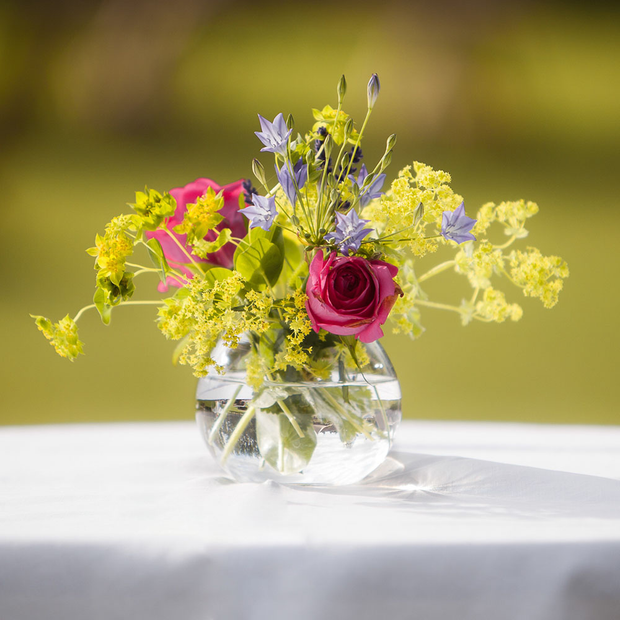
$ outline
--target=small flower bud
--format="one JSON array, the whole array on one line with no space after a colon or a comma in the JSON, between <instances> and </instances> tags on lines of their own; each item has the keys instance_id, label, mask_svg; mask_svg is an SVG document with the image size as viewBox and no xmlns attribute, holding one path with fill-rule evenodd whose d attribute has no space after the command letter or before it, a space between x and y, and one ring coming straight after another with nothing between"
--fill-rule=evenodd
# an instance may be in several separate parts
<instances>
[{"instance_id":1,"label":"small flower bud","mask_svg":"<svg viewBox=\"0 0 620 620\"><path fill-rule=\"evenodd\" d=\"M346 93L347 85L346 80L344 75L342 75L339 82L337 90L338 96L338 104L342 103Z\"/></svg>"},{"instance_id":2,"label":"small flower bud","mask_svg":"<svg viewBox=\"0 0 620 620\"><path fill-rule=\"evenodd\" d=\"M424 208L423 203L420 203L416 208L413 213L413 226L416 226L424 216Z\"/></svg>"},{"instance_id":3,"label":"small flower bud","mask_svg":"<svg viewBox=\"0 0 620 620\"><path fill-rule=\"evenodd\" d=\"M344 137L346 141L349 138L353 131L354 126L354 122L352 118L350 117L346 120L344 131Z\"/></svg>"},{"instance_id":4,"label":"small flower bud","mask_svg":"<svg viewBox=\"0 0 620 620\"><path fill-rule=\"evenodd\" d=\"M392 158L392 153L390 152L385 155L384 156L381 161L381 172L382 172L390 165Z\"/></svg>"},{"instance_id":5,"label":"small flower bud","mask_svg":"<svg viewBox=\"0 0 620 620\"><path fill-rule=\"evenodd\" d=\"M292 115L293 114L289 114L286 121L286 125L289 130L292 130L294 127L294 119Z\"/></svg>"},{"instance_id":6,"label":"small flower bud","mask_svg":"<svg viewBox=\"0 0 620 620\"><path fill-rule=\"evenodd\" d=\"M324 151L326 158L329 158L331 154L333 146L333 142L332 135L328 134L323 144Z\"/></svg>"},{"instance_id":7,"label":"small flower bud","mask_svg":"<svg viewBox=\"0 0 620 620\"><path fill-rule=\"evenodd\" d=\"M266 185L266 181L265 172L264 168L261 162L255 158L252 161L252 169L253 173L257 179L261 184Z\"/></svg>"},{"instance_id":8,"label":"small flower bud","mask_svg":"<svg viewBox=\"0 0 620 620\"><path fill-rule=\"evenodd\" d=\"M386 152L391 152L394 147L396 143L397 139L396 134L391 134L393 135L390 135L387 141L386 150Z\"/></svg>"},{"instance_id":9,"label":"small flower bud","mask_svg":"<svg viewBox=\"0 0 620 620\"><path fill-rule=\"evenodd\" d=\"M380 84L379 79L376 73L371 76L371 77L368 83L367 90L368 109L372 110L378 97L380 90Z\"/></svg>"}]
</instances>

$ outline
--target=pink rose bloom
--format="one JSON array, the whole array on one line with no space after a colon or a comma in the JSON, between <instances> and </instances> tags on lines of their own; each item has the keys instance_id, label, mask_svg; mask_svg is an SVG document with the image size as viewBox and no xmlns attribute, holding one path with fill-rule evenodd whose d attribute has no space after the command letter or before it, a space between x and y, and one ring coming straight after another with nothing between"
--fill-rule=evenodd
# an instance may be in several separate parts
<instances>
[{"instance_id":1,"label":"pink rose bloom","mask_svg":"<svg viewBox=\"0 0 620 620\"><path fill-rule=\"evenodd\" d=\"M397 298L402 292L393 279L398 274L398 268L388 263L378 260L369 260L359 257L338 256L334 251L325 261L322 251L318 251L311 264L306 290L308 298L306 307L313 329L317 332L322 328L333 334L342 335L355 335L361 342L370 343L384 336L380 325L384 324Z\"/></svg>"},{"instance_id":2,"label":"pink rose bloom","mask_svg":"<svg viewBox=\"0 0 620 620\"><path fill-rule=\"evenodd\" d=\"M204 259L198 257L192 253L186 242L186 234L181 234L174 232L173 228L182 222L186 211L187 205L195 203L198 198L204 195L209 187L213 188L215 192L223 191L224 205L219 212L225 219L217 226L218 230L230 228L234 237L244 238L247 231L244 217L239 211L239 198L243 193L242 180L224 186L220 186L212 180L204 178L200 178L182 188L177 188L170 190L170 194L175 198L177 205L175 213L167 222L167 227L197 263L207 263L232 269L235 246L231 243L224 245L221 249ZM166 258L172 267L186 274L189 278L193 277L192 271L182 264L190 262L185 254L167 233L160 229L152 232L146 232L147 238L156 238L161 244ZM182 285L176 278L169 276L166 284L160 283L158 289L161 293L167 291L169 285L178 286ZM217 234L213 231L209 231L205 238L208 242L214 240Z\"/></svg>"}]
</instances>

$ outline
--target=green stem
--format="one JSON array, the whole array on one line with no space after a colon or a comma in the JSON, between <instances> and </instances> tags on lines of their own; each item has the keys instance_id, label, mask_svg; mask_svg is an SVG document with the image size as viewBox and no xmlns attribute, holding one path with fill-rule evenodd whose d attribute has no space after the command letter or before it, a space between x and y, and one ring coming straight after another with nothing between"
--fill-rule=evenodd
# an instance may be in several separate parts
<instances>
[{"instance_id":1,"label":"green stem","mask_svg":"<svg viewBox=\"0 0 620 620\"><path fill-rule=\"evenodd\" d=\"M414 300L414 304L428 307L433 308L454 311L462 315L463 311L460 307L439 303L417 299Z\"/></svg>"},{"instance_id":2,"label":"green stem","mask_svg":"<svg viewBox=\"0 0 620 620\"><path fill-rule=\"evenodd\" d=\"M440 264L436 266L420 276L418 279L419 283L424 281L452 267L456 264L456 260L451 260Z\"/></svg>"},{"instance_id":3,"label":"green stem","mask_svg":"<svg viewBox=\"0 0 620 620\"><path fill-rule=\"evenodd\" d=\"M159 271L159 269L146 267L142 265L126 262L125 265L128 266L137 268L142 270Z\"/></svg>"},{"instance_id":4,"label":"green stem","mask_svg":"<svg viewBox=\"0 0 620 620\"><path fill-rule=\"evenodd\" d=\"M186 248L182 245L175 235L166 227L161 228L161 230L165 231L168 235L176 244L182 251L186 256L194 267L197 270L198 274L202 274L202 271L191 255L187 252Z\"/></svg>"},{"instance_id":5,"label":"green stem","mask_svg":"<svg viewBox=\"0 0 620 620\"><path fill-rule=\"evenodd\" d=\"M498 270L506 277L510 280L510 282L519 288L523 289L524 287L515 281L512 277L504 268L498 267Z\"/></svg>"},{"instance_id":6,"label":"green stem","mask_svg":"<svg viewBox=\"0 0 620 620\"><path fill-rule=\"evenodd\" d=\"M325 154L324 170L321 182L321 190L318 199L318 204L316 212L316 230L319 231L324 218L322 211L324 182L328 165L328 161L327 154ZM339 100L334 122L333 129L335 131L337 122L338 123L341 110L342 102ZM343 140L343 145L339 154L338 157L339 158L345 143ZM334 173L336 170L336 164L333 167ZM325 141L323 141L323 146L324 148ZM332 141L333 139L333 133L332 135Z\"/></svg>"},{"instance_id":7,"label":"green stem","mask_svg":"<svg viewBox=\"0 0 620 620\"><path fill-rule=\"evenodd\" d=\"M360 431L366 437L371 440L373 440L372 434L365 426L365 421L361 419L361 424L357 422L357 420L328 392L328 388L324 388L321 392L322 397L329 401L336 411Z\"/></svg>"},{"instance_id":8,"label":"green stem","mask_svg":"<svg viewBox=\"0 0 620 620\"><path fill-rule=\"evenodd\" d=\"M234 404L243 386L244 385L240 384L235 391L231 398L227 402L223 410L220 414L214 425L211 430L208 437L208 443L212 446L215 437L217 433L218 433L230 410Z\"/></svg>"},{"instance_id":9,"label":"green stem","mask_svg":"<svg viewBox=\"0 0 620 620\"><path fill-rule=\"evenodd\" d=\"M162 300L157 301L153 300L146 300L144 301L130 301L122 302L115 307L125 306L132 305L164 305ZM73 320L75 323L85 311L96 308L96 304L91 304L84 307L78 311Z\"/></svg>"},{"instance_id":10,"label":"green stem","mask_svg":"<svg viewBox=\"0 0 620 620\"><path fill-rule=\"evenodd\" d=\"M299 275L303 269L306 264L305 261L301 260L299 264L289 279L289 286L293 286L294 281Z\"/></svg>"},{"instance_id":11,"label":"green stem","mask_svg":"<svg viewBox=\"0 0 620 620\"><path fill-rule=\"evenodd\" d=\"M224 465L238 442L241 436L251 421L255 414L255 409L253 405L250 405L237 424L234 430L231 434L221 454L221 464Z\"/></svg>"},{"instance_id":12,"label":"green stem","mask_svg":"<svg viewBox=\"0 0 620 620\"><path fill-rule=\"evenodd\" d=\"M282 400L276 398L276 401L281 409L300 438L304 438L305 435L292 413Z\"/></svg>"},{"instance_id":13,"label":"green stem","mask_svg":"<svg viewBox=\"0 0 620 620\"><path fill-rule=\"evenodd\" d=\"M83 313L88 310L96 308L96 304L91 304L84 307L78 311L73 320L75 322L77 322Z\"/></svg>"},{"instance_id":14,"label":"green stem","mask_svg":"<svg viewBox=\"0 0 620 620\"><path fill-rule=\"evenodd\" d=\"M494 245L493 248L501 250L505 249L511 245L517 239L516 235L514 235L510 237L506 243L499 245Z\"/></svg>"},{"instance_id":15,"label":"green stem","mask_svg":"<svg viewBox=\"0 0 620 620\"><path fill-rule=\"evenodd\" d=\"M346 179L350 173L351 167L356 154L363 136L364 131L372 111L372 109L368 109L356 142L354 148L352 152L350 161L345 176Z\"/></svg>"},{"instance_id":16,"label":"green stem","mask_svg":"<svg viewBox=\"0 0 620 620\"><path fill-rule=\"evenodd\" d=\"M298 200L303 212L311 234L313 233L312 224L311 218L302 198L297 182L291 162L291 158L290 143L287 143L287 150L288 158L286 158L285 163L287 167L295 188L296 193L295 197L296 197L294 204L292 205L293 209L293 214L296 215L295 211L297 199Z\"/></svg>"}]
</instances>

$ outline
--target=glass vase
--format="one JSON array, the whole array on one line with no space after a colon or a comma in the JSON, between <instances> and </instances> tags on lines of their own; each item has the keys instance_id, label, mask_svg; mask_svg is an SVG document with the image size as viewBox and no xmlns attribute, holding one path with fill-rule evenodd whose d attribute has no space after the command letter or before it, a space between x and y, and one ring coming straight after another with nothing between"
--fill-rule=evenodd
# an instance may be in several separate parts
<instances>
[{"instance_id":1,"label":"glass vase","mask_svg":"<svg viewBox=\"0 0 620 620\"><path fill-rule=\"evenodd\" d=\"M317 371L299 372L289 367L285 373L271 373L260 385L250 386L247 377L247 366L252 354L251 338L244 334L236 348L229 348L220 341L212 353L212 358L221 368L199 379L197 390L197 423L210 452L228 474L238 481L247 482L275 481L279 482L324 485L345 485L360 481L384 461L392 444L394 433L401 419L401 391L394 369L383 347L377 342L369 344L355 343L357 353L354 363L343 347L329 340L314 348Z\"/></svg>"}]
</instances>

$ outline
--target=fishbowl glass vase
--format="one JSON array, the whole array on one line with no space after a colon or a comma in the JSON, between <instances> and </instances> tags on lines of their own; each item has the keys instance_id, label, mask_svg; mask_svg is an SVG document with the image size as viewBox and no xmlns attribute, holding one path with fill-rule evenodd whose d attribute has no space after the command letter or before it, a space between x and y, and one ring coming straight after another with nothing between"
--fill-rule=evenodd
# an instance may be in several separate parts
<instances>
[{"instance_id":1,"label":"fishbowl glass vase","mask_svg":"<svg viewBox=\"0 0 620 620\"><path fill-rule=\"evenodd\" d=\"M240 482L263 482L269 480L285 483L325 485L344 485L358 482L374 470L385 460L393 441L394 433L401 420L401 389L392 365L383 347L377 342L369 344L356 343L355 364L342 346L324 344L316 361L319 371L299 372L289 367L285 373L269 373L263 382L253 387L248 383L246 367L254 352L250 338L244 336L237 347L230 348L219 342L212 353L212 358L220 367L220 373L212 370L197 382L197 421L202 435L212 455L230 476Z\"/></svg>"}]
</instances>

